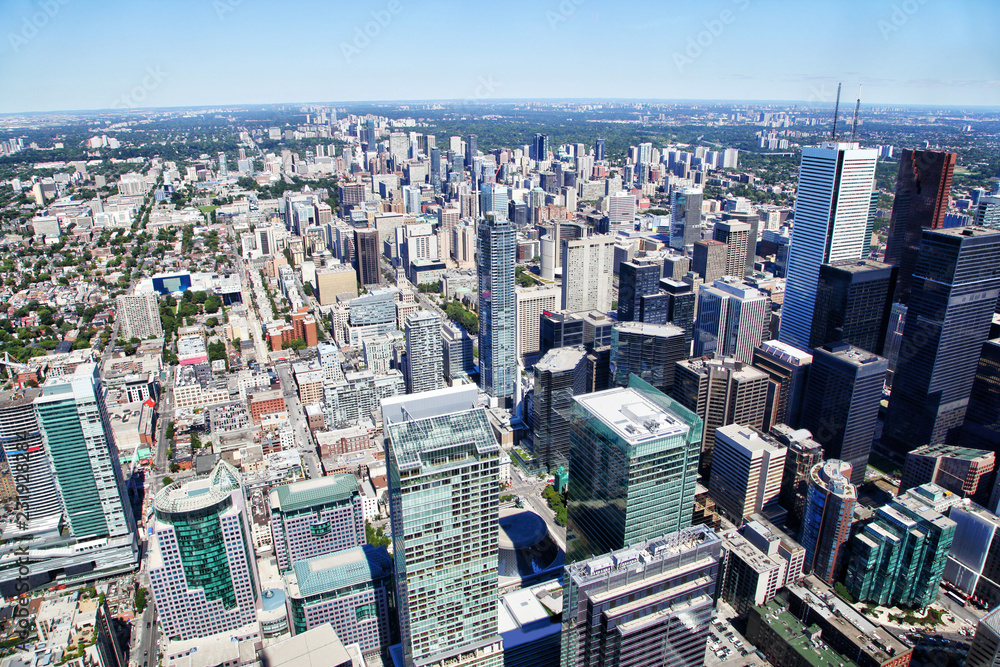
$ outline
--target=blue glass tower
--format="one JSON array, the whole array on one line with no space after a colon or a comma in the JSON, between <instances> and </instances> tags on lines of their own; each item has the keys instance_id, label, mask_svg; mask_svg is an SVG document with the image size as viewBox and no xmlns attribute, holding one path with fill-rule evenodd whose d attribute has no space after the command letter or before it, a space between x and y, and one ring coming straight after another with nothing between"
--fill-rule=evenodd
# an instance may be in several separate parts
<instances>
[{"instance_id":1,"label":"blue glass tower","mask_svg":"<svg viewBox=\"0 0 1000 667\"><path fill-rule=\"evenodd\" d=\"M480 387L489 395L498 398L505 407L512 407L517 374L515 340L515 301L514 278L516 238L514 225L506 219L488 216L479 223L477 247L479 306Z\"/></svg>"}]
</instances>

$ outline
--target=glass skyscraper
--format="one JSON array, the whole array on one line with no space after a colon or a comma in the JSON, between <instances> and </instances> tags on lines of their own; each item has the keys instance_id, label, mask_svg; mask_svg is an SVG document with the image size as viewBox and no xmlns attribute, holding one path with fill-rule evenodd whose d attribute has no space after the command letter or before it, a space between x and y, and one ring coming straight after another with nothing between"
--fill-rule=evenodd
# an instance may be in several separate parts
<instances>
[{"instance_id":1,"label":"glass skyscraper","mask_svg":"<svg viewBox=\"0 0 1000 667\"><path fill-rule=\"evenodd\" d=\"M478 391L471 384L382 401L383 422L387 438L387 462L397 602L405 665L450 664L501 667L503 663L502 645L497 623L498 614L499 448L483 408L478 407Z\"/></svg>"},{"instance_id":2,"label":"glass skyscraper","mask_svg":"<svg viewBox=\"0 0 1000 667\"><path fill-rule=\"evenodd\" d=\"M505 407L511 408L517 379L515 321L515 302L514 275L516 242L514 225L506 219L488 216L479 223L477 256L479 299L479 327L480 387L489 395L498 398Z\"/></svg>"},{"instance_id":3,"label":"glass skyscraper","mask_svg":"<svg viewBox=\"0 0 1000 667\"><path fill-rule=\"evenodd\" d=\"M574 562L612 551L688 527L691 523L702 431L702 419L644 381L633 375L628 386L575 397L570 414L570 466L567 541L567 562Z\"/></svg>"}]
</instances>

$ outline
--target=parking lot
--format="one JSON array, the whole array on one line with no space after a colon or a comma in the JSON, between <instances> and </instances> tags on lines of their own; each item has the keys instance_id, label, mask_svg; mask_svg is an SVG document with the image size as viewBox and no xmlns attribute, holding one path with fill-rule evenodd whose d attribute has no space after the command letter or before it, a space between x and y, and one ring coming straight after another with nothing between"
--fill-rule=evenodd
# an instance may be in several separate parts
<instances>
[{"instance_id":1,"label":"parking lot","mask_svg":"<svg viewBox=\"0 0 1000 667\"><path fill-rule=\"evenodd\" d=\"M706 657L706 665L713 667L770 667L770 663L758 655L754 646L747 641L743 635L734 628L730 621L736 615L734 610L727 604L720 600L718 604L718 612L717 617L710 626L710 631Z\"/></svg>"}]
</instances>

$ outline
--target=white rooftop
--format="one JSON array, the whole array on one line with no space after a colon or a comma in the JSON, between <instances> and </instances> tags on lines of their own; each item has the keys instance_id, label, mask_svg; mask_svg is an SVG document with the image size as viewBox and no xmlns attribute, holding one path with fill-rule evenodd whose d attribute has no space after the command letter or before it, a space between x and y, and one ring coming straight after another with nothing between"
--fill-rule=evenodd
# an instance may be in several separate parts
<instances>
[{"instance_id":1,"label":"white rooftop","mask_svg":"<svg viewBox=\"0 0 1000 667\"><path fill-rule=\"evenodd\" d=\"M688 425L672 413L660 407L634 388L616 388L600 392L574 397L579 404L609 427L625 441L631 444L688 433Z\"/></svg>"}]
</instances>

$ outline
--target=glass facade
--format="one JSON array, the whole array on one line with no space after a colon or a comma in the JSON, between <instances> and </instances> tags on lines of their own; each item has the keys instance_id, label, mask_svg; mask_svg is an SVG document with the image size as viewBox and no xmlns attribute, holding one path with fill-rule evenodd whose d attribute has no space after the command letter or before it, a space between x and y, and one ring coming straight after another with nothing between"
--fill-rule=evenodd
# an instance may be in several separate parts
<instances>
[{"instance_id":1,"label":"glass facade","mask_svg":"<svg viewBox=\"0 0 1000 667\"><path fill-rule=\"evenodd\" d=\"M510 221L489 216L479 223L477 256L479 299L479 328L480 388L491 396L509 400L513 398L517 372L516 357L514 272L516 247L515 227Z\"/></svg>"},{"instance_id":2,"label":"glass facade","mask_svg":"<svg viewBox=\"0 0 1000 667\"><path fill-rule=\"evenodd\" d=\"M568 494L567 562L574 562L690 526L695 491L702 426L701 419L637 377L633 375L627 387L575 397L570 416L570 471Z\"/></svg>"}]
</instances>

